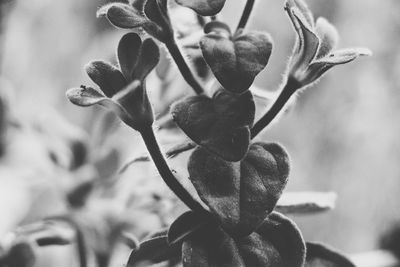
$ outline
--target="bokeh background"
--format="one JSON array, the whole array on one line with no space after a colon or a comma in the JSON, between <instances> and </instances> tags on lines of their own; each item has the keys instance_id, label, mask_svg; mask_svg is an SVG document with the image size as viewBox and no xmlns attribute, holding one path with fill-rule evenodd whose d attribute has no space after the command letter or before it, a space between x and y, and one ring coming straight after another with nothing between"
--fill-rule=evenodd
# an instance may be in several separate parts
<instances>
[{"instance_id":1,"label":"bokeh background","mask_svg":"<svg viewBox=\"0 0 400 267\"><path fill-rule=\"evenodd\" d=\"M396 0L377 1L373 0L307 0L316 17L323 16L336 25L341 36L340 47L364 46L371 49L374 55L334 69L316 85L302 93L284 117L262 134L262 139L278 141L288 149L292 159L292 168L288 191L334 191L339 194L335 211L314 216L299 216L295 217L307 240L323 241L350 253L376 249L380 235L400 219L400 34L400 2ZM75 107L66 100L65 93L66 89L83 84L91 84L82 67L92 59L113 60L115 48L124 31L113 28L103 19L95 19L96 9L107 1L14 0L3 7L2 18L0 89L2 94L7 95L11 125L6 134L6 152L0 161L0 234L4 234L17 224L29 222L66 210L60 194L72 173L51 166L47 151L54 149L61 161L66 154L63 140L78 136L91 140L96 133L98 109L83 109ZM259 0L248 28L268 31L274 39L274 50L269 64L256 81L257 86L271 92L278 90L287 61L293 46L295 36L283 7L283 0ZM118 179L117 198L142 203L148 194L165 191L150 163L136 165L135 170ZM116 165L120 166L128 159L143 150L139 137L120 123L112 123L107 126L109 137L107 146L121 151ZM236 1L228 0L221 16L232 26L236 26L244 0ZM161 206L155 213L138 223L141 228L157 227L159 211L175 208ZM131 216L139 218L152 205L131 212ZM166 143L171 143L175 136L166 134ZM260 104L258 110L263 111L267 106ZM30 126L21 127L14 120ZM184 158L173 163L182 165Z\"/></svg>"}]
</instances>

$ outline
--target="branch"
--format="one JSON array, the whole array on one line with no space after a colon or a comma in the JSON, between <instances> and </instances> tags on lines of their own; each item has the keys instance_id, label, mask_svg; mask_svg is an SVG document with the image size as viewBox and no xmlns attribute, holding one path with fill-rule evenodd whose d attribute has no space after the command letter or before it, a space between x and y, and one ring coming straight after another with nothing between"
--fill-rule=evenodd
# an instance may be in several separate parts
<instances>
[{"instance_id":1,"label":"branch","mask_svg":"<svg viewBox=\"0 0 400 267\"><path fill-rule=\"evenodd\" d=\"M251 14L255 3L255 0L247 0L247 2L242 14L241 18L237 27L237 30L243 28L241 29L245 28Z\"/></svg>"},{"instance_id":2,"label":"branch","mask_svg":"<svg viewBox=\"0 0 400 267\"><path fill-rule=\"evenodd\" d=\"M193 197L182 185L177 179L172 172L169 167L161 151L151 126L147 127L144 127L140 132L144 141L148 151L153 161L157 168L160 175L169 188L191 209L198 212L205 213L207 212L200 203L196 201Z\"/></svg>"},{"instance_id":3,"label":"branch","mask_svg":"<svg viewBox=\"0 0 400 267\"><path fill-rule=\"evenodd\" d=\"M178 68L186 82L192 87L195 92L199 95L204 93L204 90L202 86L193 73L182 54L175 40L173 38L172 40L165 43L166 46L168 50L175 62Z\"/></svg>"},{"instance_id":4,"label":"branch","mask_svg":"<svg viewBox=\"0 0 400 267\"><path fill-rule=\"evenodd\" d=\"M293 94L302 86L298 82L293 79L289 78L286 83L280 94L271 107L256 123L251 130L251 139L255 138L262 130L268 126L284 107Z\"/></svg>"}]
</instances>

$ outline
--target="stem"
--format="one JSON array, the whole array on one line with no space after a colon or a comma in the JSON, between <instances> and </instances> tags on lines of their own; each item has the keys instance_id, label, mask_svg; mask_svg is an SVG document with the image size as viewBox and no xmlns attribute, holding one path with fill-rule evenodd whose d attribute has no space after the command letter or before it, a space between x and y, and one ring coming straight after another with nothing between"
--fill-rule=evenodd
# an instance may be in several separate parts
<instances>
[{"instance_id":1,"label":"stem","mask_svg":"<svg viewBox=\"0 0 400 267\"><path fill-rule=\"evenodd\" d=\"M169 167L161 151L151 126L143 128L140 132L150 155L153 161L157 168L159 173L164 181L167 185L188 207L194 211L198 211L202 213L207 212L200 203L195 200L192 196L182 185L177 179L172 172Z\"/></svg>"},{"instance_id":2,"label":"stem","mask_svg":"<svg viewBox=\"0 0 400 267\"><path fill-rule=\"evenodd\" d=\"M171 55L178 67L182 75L188 84L193 88L195 92L199 95L204 93L204 89L200 83L196 78L192 72L175 41L175 40L172 39L171 41L164 42Z\"/></svg>"},{"instance_id":3,"label":"stem","mask_svg":"<svg viewBox=\"0 0 400 267\"><path fill-rule=\"evenodd\" d=\"M245 28L251 14L255 3L255 0L247 0L247 2L242 14L241 18L237 27L237 30L241 28Z\"/></svg>"},{"instance_id":4,"label":"stem","mask_svg":"<svg viewBox=\"0 0 400 267\"><path fill-rule=\"evenodd\" d=\"M277 99L275 101L271 108L258 120L251 130L251 139L255 138L264 128L268 126L279 113L291 97L301 86L297 81L292 78L289 78Z\"/></svg>"}]
</instances>

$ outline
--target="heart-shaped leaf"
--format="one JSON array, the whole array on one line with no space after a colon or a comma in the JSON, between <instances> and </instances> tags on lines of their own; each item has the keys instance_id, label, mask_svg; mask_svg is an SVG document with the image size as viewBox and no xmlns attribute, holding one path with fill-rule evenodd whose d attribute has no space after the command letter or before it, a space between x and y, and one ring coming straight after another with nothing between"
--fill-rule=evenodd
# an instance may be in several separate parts
<instances>
[{"instance_id":1,"label":"heart-shaped leaf","mask_svg":"<svg viewBox=\"0 0 400 267\"><path fill-rule=\"evenodd\" d=\"M168 232L168 240L169 244L172 244L180 242L198 230L214 222L214 220L209 216L190 211L183 214L174 221L171 225Z\"/></svg>"},{"instance_id":2,"label":"heart-shaped leaf","mask_svg":"<svg viewBox=\"0 0 400 267\"><path fill-rule=\"evenodd\" d=\"M273 213L264 222L257 231L246 237L233 239L220 228L216 226L203 229L184 242L182 251L183 267L189 267L218 266L251 267L300 267L304 265L305 249L305 245L301 234L295 224L281 214Z\"/></svg>"},{"instance_id":3,"label":"heart-shaped leaf","mask_svg":"<svg viewBox=\"0 0 400 267\"><path fill-rule=\"evenodd\" d=\"M224 88L232 92L240 94L248 90L254 81L255 77L265 68L268 63L272 49L272 40L268 33L250 31L252 32L243 32L243 30L239 30L232 36L227 26L220 22L211 22L205 26L206 35L202 39L200 43L204 58L218 80Z\"/></svg>"},{"instance_id":4,"label":"heart-shaped leaf","mask_svg":"<svg viewBox=\"0 0 400 267\"><path fill-rule=\"evenodd\" d=\"M205 16L213 16L217 14L221 11L225 4L226 0L176 0L177 3L181 5L192 9L200 15Z\"/></svg>"},{"instance_id":5,"label":"heart-shaped leaf","mask_svg":"<svg viewBox=\"0 0 400 267\"><path fill-rule=\"evenodd\" d=\"M240 162L228 162L214 155L199 147L194 151L189 160L188 167L190 178L201 199L206 203L212 212L220 221L224 229L232 235L239 236L248 235L261 224L266 217L274 208L286 184L289 172L289 161L287 153L280 145L272 143L256 143L251 146L245 158Z\"/></svg>"},{"instance_id":6,"label":"heart-shaped leaf","mask_svg":"<svg viewBox=\"0 0 400 267\"><path fill-rule=\"evenodd\" d=\"M146 240L140 243L139 248L133 251L130 256L126 267L143 266L148 266L143 263L154 264L173 259L180 257L182 243L178 243L171 245L168 244L168 239L167 234L168 230L163 230L152 235Z\"/></svg>"},{"instance_id":7,"label":"heart-shaped leaf","mask_svg":"<svg viewBox=\"0 0 400 267\"><path fill-rule=\"evenodd\" d=\"M121 69L124 76L127 81L131 82L135 80L143 81L150 72L155 68L158 63L160 58L160 54L159 49L157 45L152 39L148 38L142 42L140 37L135 33L128 33L122 37L118 47L118 58Z\"/></svg>"},{"instance_id":8,"label":"heart-shaped leaf","mask_svg":"<svg viewBox=\"0 0 400 267\"><path fill-rule=\"evenodd\" d=\"M313 214L322 212L330 210L334 208L337 196L335 193L331 192L326 193L318 192L292 192L288 193L284 193L279 200L276 207L276 210L282 213L287 214Z\"/></svg>"},{"instance_id":9,"label":"heart-shaped leaf","mask_svg":"<svg viewBox=\"0 0 400 267\"><path fill-rule=\"evenodd\" d=\"M356 267L347 257L336 251L321 244L307 242L306 244L307 248L307 252L306 261L305 267Z\"/></svg>"},{"instance_id":10,"label":"heart-shaped leaf","mask_svg":"<svg viewBox=\"0 0 400 267\"><path fill-rule=\"evenodd\" d=\"M248 151L250 140L250 128L254 122L255 110L255 104L252 96L250 92L240 95L231 94L225 90L221 89L214 94L213 99L203 95L199 96L190 97L176 103L171 109L172 116L180 128L195 142L209 151L216 154L226 160L231 161L240 161Z\"/></svg>"}]
</instances>

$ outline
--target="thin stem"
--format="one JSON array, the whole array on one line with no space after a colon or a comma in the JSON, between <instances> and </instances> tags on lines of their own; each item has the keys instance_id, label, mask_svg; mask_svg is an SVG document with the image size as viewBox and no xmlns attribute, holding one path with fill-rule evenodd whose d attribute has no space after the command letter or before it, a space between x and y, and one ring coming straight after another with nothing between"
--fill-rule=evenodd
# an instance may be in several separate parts
<instances>
[{"instance_id":1,"label":"thin stem","mask_svg":"<svg viewBox=\"0 0 400 267\"><path fill-rule=\"evenodd\" d=\"M203 208L201 204L195 200L192 196L182 185L177 179L172 172L169 167L161 151L157 141L153 130L151 126L147 127L144 127L140 132L144 141L148 151L153 161L157 168L160 175L169 188L191 209L194 211L198 211L203 213L207 211Z\"/></svg>"},{"instance_id":2,"label":"thin stem","mask_svg":"<svg viewBox=\"0 0 400 267\"><path fill-rule=\"evenodd\" d=\"M188 84L192 87L195 92L199 95L204 93L204 90L202 86L193 73L182 54L176 42L172 39L171 41L167 41L165 44L171 55L178 67L182 75Z\"/></svg>"},{"instance_id":3,"label":"thin stem","mask_svg":"<svg viewBox=\"0 0 400 267\"><path fill-rule=\"evenodd\" d=\"M248 21L252 12L255 2L255 0L247 0L247 2L242 14L241 18L237 27L237 30L241 28L245 28Z\"/></svg>"},{"instance_id":4,"label":"thin stem","mask_svg":"<svg viewBox=\"0 0 400 267\"><path fill-rule=\"evenodd\" d=\"M285 86L276 100L269 110L258 120L251 130L251 139L255 138L264 128L268 126L284 107L293 94L301 87L299 83L293 79L289 78Z\"/></svg>"},{"instance_id":5,"label":"thin stem","mask_svg":"<svg viewBox=\"0 0 400 267\"><path fill-rule=\"evenodd\" d=\"M83 231L82 230L79 224L76 220L72 218L68 215L61 215L59 216L53 216L48 218L47 220L52 221L52 220L59 221L63 222L69 225L74 229L76 233L76 237L77 249L79 260L79 266L82 267L87 267L89 266L88 259L88 255L87 246Z\"/></svg>"}]
</instances>

